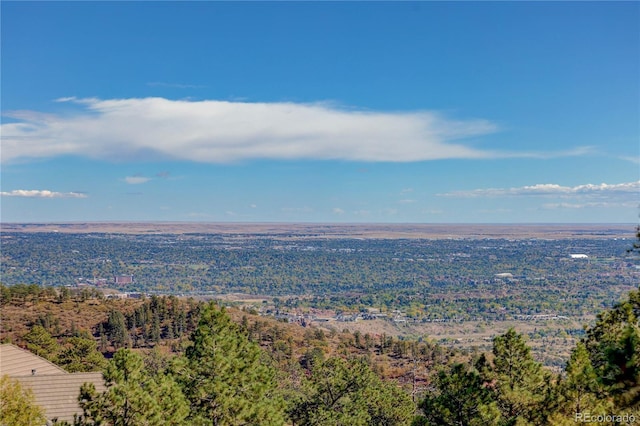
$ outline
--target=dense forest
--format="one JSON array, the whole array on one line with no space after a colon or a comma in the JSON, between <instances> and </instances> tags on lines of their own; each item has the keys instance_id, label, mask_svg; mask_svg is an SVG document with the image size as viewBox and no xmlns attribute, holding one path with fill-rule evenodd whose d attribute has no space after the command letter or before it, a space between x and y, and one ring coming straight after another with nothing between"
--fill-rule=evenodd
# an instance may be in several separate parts
<instances>
[{"instance_id":1,"label":"dense forest","mask_svg":"<svg viewBox=\"0 0 640 426\"><path fill-rule=\"evenodd\" d=\"M574 348L562 374L554 374L533 359L525 338L513 329L494 338L492 353L458 353L428 342L402 342L383 336L358 336L347 333L328 334L320 327L304 329L234 309L228 310L217 303L156 296L136 303L95 299L96 295L62 294L37 287L2 287L3 308L39 305L50 315L37 315L24 333L13 340L73 371L102 371L107 390L99 393L91 386L84 386L78 398L84 413L76 425L175 424L196 425L279 424L302 425L560 425L584 422L632 425L640 416L640 289L631 291L624 300L601 314ZM62 325L53 306L75 306L78 313L94 308L102 314L92 329ZM389 360L399 360L413 372L413 380L403 380L389 372ZM3 379L3 392L12 384ZM8 418L12 411L5 409L2 415Z\"/></svg>"}]
</instances>

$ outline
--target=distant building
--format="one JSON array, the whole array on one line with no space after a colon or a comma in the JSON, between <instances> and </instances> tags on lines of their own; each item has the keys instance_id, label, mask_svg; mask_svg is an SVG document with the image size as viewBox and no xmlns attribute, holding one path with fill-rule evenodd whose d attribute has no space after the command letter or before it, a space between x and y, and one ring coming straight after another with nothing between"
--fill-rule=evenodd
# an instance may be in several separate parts
<instances>
[{"instance_id":1,"label":"distant building","mask_svg":"<svg viewBox=\"0 0 640 426\"><path fill-rule=\"evenodd\" d=\"M115 284L118 285L124 285L131 284L134 282L133 275L118 275L120 276L115 276Z\"/></svg>"},{"instance_id":2,"label":"distant building","mask_svg":"<svg viewBox=\"0 0 640 426\"><path fill-rule=\"evenodd\" d=\"M105 297L108 299L142 299L144 295L141 293L128 293L124 292L126 293L115 293L109 294Z\"/></svg>"},{"instance_id":3,"label":"distant building","mask_svg":"<svg viewBox=\"0 0 640 426\"><path fill-rule=\"evenodd\" d=\"M511 273L497 273L499 274L495 274L496 279L497 278L504 279L513 279L513 274Z\"/></svg>"},{"instance_id":4,"label":"distant building","mask_svg":"<svg viewBox=\"0 0 640 426\"><path fill-rule=\"evenodd\" d=\"M589 256L585 254L570 254L570 257L573 259L588 259Z\"/></svg>"}]
</instances>

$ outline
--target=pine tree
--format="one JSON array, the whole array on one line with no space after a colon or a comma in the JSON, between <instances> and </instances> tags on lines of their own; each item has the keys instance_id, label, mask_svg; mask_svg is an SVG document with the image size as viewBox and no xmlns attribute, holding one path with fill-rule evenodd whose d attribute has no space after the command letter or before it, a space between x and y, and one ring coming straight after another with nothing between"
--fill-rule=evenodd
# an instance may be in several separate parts
<instances>
[{"instance_id":1,"label":"pine tree","mask_svg":"<svg viewBox=\"0 0 640 426\"><path fill-rule=\"evenodd\" d=\"M640 288L636 291L631 291L628 298L611 309L599 314L596 325L588 330L585 342L592 364L602 383L606 387L607 391L615 400L616 406L620 409L640 409Z\"/></svg>"},{"instance_id":2,"label":"pine tree","mask_svg":"<svg viewBox=\"0 0 640 426\"><path fill-rule=\"evenodd\" d=\"M192 337L193 345L187 349L185 358L177 360L173 368L191 405L190 424L199 425L279 425L284 423L283 402L276 392L275 372L261 363L261 349L254 343L250 342L223 310L218 309L214 303L209 303L202 312L199 323Z\"/></svg>"},{"instance_id":3,"label":"pine tree","mask_svg":"<svg viewBox=\"0 0 640 426\"><path fill-rule=\"evenodd\" d=\"M304 383L303 388L297 398L292 401L289 408L289 415L296 425L304 426L363 425L410 425L415 407L409 396L394 384L383 382L363 360L346 360L339 358L331 358L326 361L314 363L311 375Z\"/></svg>"},{"instance_id":4,"label":"pine tree","mask_svg":"<svg viewBox=\"0 0 640 426\"><path fill-rule=\"evenodd\" d=\"M184 420L188 413L188 405L179 387L170 375L160 374L153 376L145 371L143 358L127 349L120 349L115 354L103 373L104 380L107 390L101 393L97 393L94 385L90 383L82 386L79 399L80 406L84 410L80 425L125 426L133 426L144 425L148 426L177 425L184 424Z\"/></svg>"},{"instance_id":5,"label":"pine tree","mask_svg":"<svg viewBox=\"0 0 640 426\"><path fill-rule=\"evenodd\" d=\"M151 326L149 340L157 344L160 340L161 335L160 318L158 313L157 312L153 314L152 319L152 324Z\"/></svg>"},{"instance_id":6,"label":"pine tree","mask_svg":"<svg viewBox=\"0 0 640 426\"><path fill-rule=\"evenodd\" d=\"M610 400L605 397L602 386L589 358L589 355L583 342L579 342L573 350L565 371L566 375L560 380L555 391L555 410L548 422L555 425L575 424L575 415L582 413L588 413L595 415L612 413L612 405Z\"/></svg>"},{"instance_id":7,"label":"pine tree","mask_svg":"<svg viewBox=\"0 0 640 426\"><path fill-rule=\"evenodd\" d=\"M54 359L60 348L59 344L45 328L40 325L34 325L31 329L24 337L24 339L27 343L27 349L32 352L47 359Z\"/></svg>"},{"instance_id":8,"label":"pine tree","mask_svg":"<svg viewBox=\"0 0 640 426\"><path fill-rule=\"evenodd\" d=\"M499 416L496 405L492 398L491 392L485 385L479 373L463 364L456 364L449 369L440 371L434 384L436 389L435 393L427 396L420 406L425 415L425 419L429 425L454 426L495 425L495 417Z\"/></svg>"},{"instance_id":9,"label":"pine tree","mask_svg":"<svg viewBox=\"0 0 640 426\"><path fill-rule=\"evenodd\" d=\"M94 340L80 337L72 337L67 339L63 347L56 360L56 362L66 370L70 372L79 372L100 371L106 365L106 361L103 355L97 350L97 346Z\"/></svg>"},{"instance_id":10,"label":"pine tree","mask_svg":"<svg viewBox=\"0 0 640 426\"><path fill-rule=\"evenodd\" d=\"M550 374L542 369L542 365L534 360L521 334L516 333L512 327L504 334L494 338L493 352L494 358L492 364L487 364L482 372L488 387L493 388L496 401L502 415L504 424L541 424L546 416L545 402L550 399Z\"/></svg>"},{"instance_id":11,"label":"pine tree","mask_svg":"<svg viewBox=\"0 0 640 426\"><path fill-rule=\"evenodd\" d=\"M98 333L100 341L99 348L100 352L106 352L108 345L108 339L102 323L100 325L99 323Z\"/></svg>"},{"instance_id":12,"label":"pine tree","mask_svg":"<svg viewBox=\"0 0 640 426\"><path fill-rule=\"evenodd\" d=\"M112 342L115 348L121 348L130 344L130 339L128 334L124 315L119 311L111 310L109 314L106 326L107 335Z\"/></svg>"},{"instance_id":13,"label":"pine tree","mask_svg":"<svg viewBox=\"0 0 640 426\"><path fill-rule=\"evenodd\" d=\"M591 363L589 355L583 342L578 342L573 352L565 370L566 376L560 384L565 399L571 406L570 411L576 413L584 411L589 411L594 414L594 409L598 406L601 398L601 387L596 372Z\"/></svg>"}]
</instances>

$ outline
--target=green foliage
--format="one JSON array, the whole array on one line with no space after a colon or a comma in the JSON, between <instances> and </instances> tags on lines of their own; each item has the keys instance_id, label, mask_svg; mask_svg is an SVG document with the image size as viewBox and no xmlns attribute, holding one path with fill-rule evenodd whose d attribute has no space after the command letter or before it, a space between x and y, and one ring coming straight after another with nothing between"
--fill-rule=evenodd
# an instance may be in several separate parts
<instances>
[{"instance_id":1,"label":"green foliage","mask_svg":"<svg viewBox=\"0 0 640 426\"><path fill-rule=\"evenodd\" d=\"M105 329L109 340L113 342L115 348L121 348L130 345L130 337L127 331L127 329L124 315L120 311L112 310L109 314Z\"/></svg>"},{"instance_id":2,"label":"green foliage","mask_svg":"<svg viewBox=\"0 0 640 426\"><path fill-rule=\"evenodd\" d=\"M40 325L34 325L28 333L23 336L24 340L27 342L27 348L32 352L49 360L53 360L60 349L60 347L58 343L46 329Z\"/></svg>"},{"instance_id":3,"label":"green foliage","mask_svg":"<svg viewBox=\"0 0 640 426\"><path fill-rule=\"evenodd\" d=\"M595 415L611 414L613 410L611 401L604 393L603 387L596 372L591 363L587 349L583 342L579 342L574 349L565 371L566 375L562 378L554 391L556 409L551 418L551 423L574 422L576 413L589 413Z\"/></svg>"},{"instance_id":4,"label":"green foliage","mask_svg":"<svg viewBox=\"0 0 640 426\"><path fill-rule=\"evenodd\" d=\"M261 363L261 349L254 343L250 342L223 310L218 309L214 303L209 303L202 312L199 323L192 337L193 345L187 349L185 358L176 361L172 369L179 379L191 407L189 421L195 425L213 424L222 426L243 424L254 425L278 425L284 423L284 403L276 391L275 372Z\"/></svg>"},{"instance_id":5,"label":"green foliage","mask_svg":"<svg viewBox=\"0 0 640 426\"><path fill-rule=\"evenodd\" d=\"M630 292L628 298L611 309L599 314L595 326L588 330L585 344L595 371L609 394L614 398L616 406L622 409L640 409L640 289Z\"/></svg>"},{"instance_id":6,"label":"green foliage","mask_svg":"<svg viewBox=\"0 0 640 426\"><path fill-rule=\"evenodd\" d=\"M632 247L627 250L629 253L640 254L640 226L639 226L637 227L636 228L636 240L633 244Z\"/></svg>"},{"instance_id":7,"label":"green foliage","mask_svg":"<svg viewBox=\"0 0 640 426\"><path fill-rule=\"evenodd\" d=\"M188 405L179 387L170 375L160 374L153 376L145 371L143 358L127 349L120 349L115 354L103 373L105 383L107 390L101 393L97 393L93 384L86 384L81 387L79 402L84 414L80 424L85 425L119 426L156 425L182 425L188 413Z\"/></svg>"},{"instance_id":8,"label":"green foliage","mask_svg":"<svg viewBox=\"0 0 640 426\"><path fill-rule=\"evenodd\" d=\"M92 234L7 232L8 238L3 243L3 279L5 284L56 282L62 285L74 285L79 277L91 277L111 280L114 274L134 274L137 280L122 289L129 291L170 291L178 293L193 290L278 295L312 295L282 302L283 307L345 307L355 312L368 307L403 310L413 317L426 320L469 319L503 320L514 314L554 313L571 316L586 314L609 306L625 289L627 280L633 279L633 268L619 268L620 261L629 244L622 239L605 238L507 240L459 239L444 240L418 239L365 239L341 238L318 240L315 235L296 234L293 243L287 242L287 235L258 235L190 234L172 235ZM496 295L494 274L509 271L517 278L508 295ZM573 248L588 246L592 262L570 261L566 256ZM239 250L227 250L231 244Z\"/></svg>"},{"instance_id":9,"label":"green foliage","mask_svg":"<svg viewBox=\"0 0 640 426\"><path fill-rule=\"evenodd\" d=\"M97 349L96 342L92 339L77 337L72 337L67 339L56 359L56 363L69 372L81 372L100 371L106 365L106 361L104 357Z\"/></svg>"},{"instance_id":10,"label":"green foliage","mask_svg":"<svg viewBox=\"0 0 640 426\"><path fill-rule=\"evenodd\" d=\"M490 361L483 355L476 364L478 372L458 365L441 372L434 384L435 388L419 406L426 415L415 424L450 425L496 424L501 425L540 425L544 424L561 425L574 424L576 413L605 414L640 414L640 325L638 321L640 313L640 291L631 291L628 298L611 309L600 313L595 326L587 330L587 337L575 347L562 377L556 380L533 359L523 337L512 329L494 339L493 357Z\"/></svg>"},{"instance_id":11,"label":"green foliage","mask_svg":"<svg viewBox=\"0 0 640 426\"><path fill-rule=\"evenodd\" d=\"M438 425L540 425L545 423L550 412L548 408L552 399L551 374L546 371L532 357L522 335L511 329L504 334L496 337L493 342L493 360L488 360L483 354L476 363L476 369L471 369L461 364L457 364L450 368L441 372L435 382L435 390L419 405L425 414L423 424Z\"/></svg>"},{"instance_id":12,"label":"green foliage","mask_svg":"<svg viewBox=\"0 0 640 426\"><path fill-rule=\"evenodd\" d=\"M0 307L10 303L16 303L23 304L27 302L36 303L43 300L51 300L56 297L57 293L53 287L44 287L44 288L37 284L23 284L22 283L7 287L0 283Z\"/></svg>"},{"instance_id":13,"label":"green foliage","mask_svg":"<svg viewBox=\"0 0 640 426\"><path fill-rule=\"evenodd\" d=\"M495 424L494 418L499 414L491 392L484 382L478 371L463 364L456 364L449 370L440 371L434 385L438 391L427 396L420 405L425 415L426 424L442 426L456 425L463 426L488 425Z\"/></svg>"},{"instance_id":14,"label":"green foliage","mask_svg":"<svg viewBox=\"0 0 640 426\"><path fill-rule=\"evenodd\" d=\"M530 422L532 424L541 424L546 415L544 407L550 396L550 390L551 374L542 369L542 365L534 360L521 334L516 333L514 329L509 329L504 335L498 336L494 339L493 350L494 359L492 364L486 364L482 373L485 379L493 387L497 404L501 412L505 424L516 424L517 420Z\"/></svg>"},{"instance_id":15,"label":"green foliage","mask_svg":"<svg viewBox=\"0 0 640 426\"><path fill-rule=\"evenodd\" d=\"M174 296L153 296L131 312L122 312L112 309L107 320L99 325L98 330L100 341L101 350L106 351L110 343L117 348L122 347L143 348L154 347L162 340L182 339L195 328L199 312L200 304L182 301Z\"/></svg>"},{"instance_id":16,"label":"green foliage","mask_svg":"<svg viewBox=\"0 0 640 426\"><path fill-rule=\"evenodd\" d=\"M31 392L23 388L18 381L12 379L5 375L0 376L0 425L5 426L42 426L46 421L43 409L36 405L33 396Z\"/></svg>"},{"instance_id":17,"label":"green foliage","mask_svg":"<svg viewBox=\"0 0 640 426\"><path fill-rule=\"evenodd\" d=\"M331 358L326 361L315 364L310 377L304 382L302 393L290 404L289 415L296 425L320 426L345 425L409 425L415 408L408 395L394 384L381 381L363 360L346 360L339 358Z\"/></svg>"}]
</instances>

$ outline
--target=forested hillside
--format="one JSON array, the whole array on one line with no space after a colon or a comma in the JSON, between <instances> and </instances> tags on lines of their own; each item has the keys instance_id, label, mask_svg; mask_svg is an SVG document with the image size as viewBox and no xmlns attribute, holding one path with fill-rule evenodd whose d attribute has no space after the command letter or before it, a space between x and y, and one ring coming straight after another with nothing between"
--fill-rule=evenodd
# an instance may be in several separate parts
<instances>
[{"instance_id":1,"label":"forested hillside","mask_svg":"<svg viewBox=\"0 0 640 426\"><path fill-rule=\"evenodd\" d=\"M105 301L73 295L45 294L36 288L16 295L17 288L3 287L3 339L11 339L73 371L103 370L107 389L103 394L85 386L80 396L84 414L78 425L148 424L190 424L401 425L554 425L573 424L577 421L606 421L610 424L633 424L640 415L640 289L632 291L624 301L603 312L575 348L562 374L554 374L533 359L525 338L513 329L493 339L492 353L461 354L445 350L428 342L401 342L382 336L357 336L347 333L328 333L320 327L303 328L259 317L249 312L225 309L214 302L206 303L159 296L139 301ZM57 317L70 309L98 320L89 328ZM22 329L20 317L26 310L30 318Z\"/></svg>"}]
</instances>

